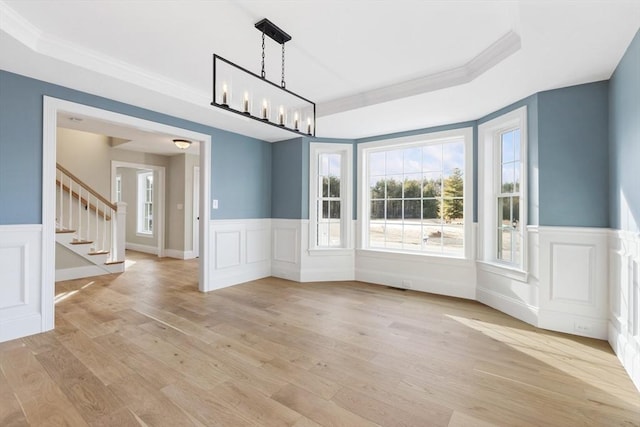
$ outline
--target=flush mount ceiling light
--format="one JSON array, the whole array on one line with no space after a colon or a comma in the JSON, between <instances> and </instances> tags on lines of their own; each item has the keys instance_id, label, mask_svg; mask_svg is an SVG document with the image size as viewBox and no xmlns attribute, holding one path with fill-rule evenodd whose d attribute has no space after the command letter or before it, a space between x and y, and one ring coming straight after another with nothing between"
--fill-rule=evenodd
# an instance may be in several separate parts
<instances>
[{"instance_id":1,"label":"flush mount ceiling light","mask_svg":"<svg viewBox=\"0 0 640 427\"><path fill-rule=\"evenodd\" d=\"M254 25L262 34L262 64L261 75L255 74L216 54L213 55L213 100L211 105L246 117L302 135L315 136L316 104L286 89L285 76L285 42L292 40L290 36L267 19L263 19ZM280 85L267 80L265 72L265 35L282 46L282 75Z\"/></svg>"},{"instance_id":2,"label":"flush mount ceiling light","mask_svg":"<svg viewBox=\"0 0 640 427\"><path fill-rule=\"evenodd\" d=\"M180 149L185 150L190 147L190 146L192 143L191 141L183 139L173 139L174 144Z\"/></svg>"}]
</instances>

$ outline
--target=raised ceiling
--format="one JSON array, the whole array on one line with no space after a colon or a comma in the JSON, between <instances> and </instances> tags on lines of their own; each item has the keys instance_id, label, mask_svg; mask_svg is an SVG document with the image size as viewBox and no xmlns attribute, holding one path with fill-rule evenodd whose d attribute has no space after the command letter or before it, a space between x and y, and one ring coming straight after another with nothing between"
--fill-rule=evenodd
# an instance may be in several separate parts
<instances>
[{"instance_id":1,"label":"raised ceiling","mask_svg":"<svg viewBox=\"0 0 640 427\"><path fill-rule=\"evenodd\" d=\"M271 141L290 138L294 135L211 107L211 55L215 52L257 73L260 66L260 34L253 26L259 19L268 18L294 37L286 46L286 87L318 103L317 137L359 138L475 119L536 92L609 78L640 25L640 0L579 1L423 1L413 0L205 1L0 1L0 68L212 126ZM267 77L279 82L279 45L267 43Z\"/></svg>"}]
</instances>

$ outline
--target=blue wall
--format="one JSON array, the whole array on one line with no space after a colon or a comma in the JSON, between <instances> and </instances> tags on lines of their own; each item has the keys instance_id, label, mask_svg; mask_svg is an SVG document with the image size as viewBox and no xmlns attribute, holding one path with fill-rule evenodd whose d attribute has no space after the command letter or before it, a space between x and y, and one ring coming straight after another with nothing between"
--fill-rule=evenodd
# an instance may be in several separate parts
<instances>
[{"instance_id":1,"label":"blue wall","mask_svg":"<svg viewBox=\"0 0 640 427\"><path fill-rule=\"evenodd\" d=\"M609 87L609 114L610 198L610 227L635 232L640 232L640 30L634 38L610 80Z\"/></svg>"},{"instance_id":2,"label":"blue wall","mask_svg":"<svg viewBox=\"0 0 640 427\"><path fill-rule=\"evenodd\" d=\"M252 218L269 218L271 214L271 147L269 143L152 111L51 84L0 70L0 224L41 224L42 174L42 112L44 95L66 100L206 134L212 136L212 198L220 201L220 208L212 211L212 219Z\"/></svg>"},{"instance_id":3,"label":"blue wall","mask_svg":"<svg viewBox=\"0 0 640 427\"><path fill-rule=\"evenodd\" d=\"M314 142L325 143L341 143L354 144L354 140L346 139L329 139L302 137L273 143L272 185L273 189L272 210L272 217L286 219L309 219L309 197L310 143ZM353 169L354 173L353 194L353 218L356 219L356 191L357 185L356 178L357 163L355 149L354 150Z\"/></svg>"},{"instance_id":4,"label":"blue wall","mask_svg":"<svg viewBox=\"0 0 640 427\"><path fill-rule=\"evenodd\" d=\"M303 165L303 137L273 143L272 149L273 153L272 164L272 207L271 214L272 218L295 219L308 218L308 169L305 177ZM306 192L307 200L302 196ZM307 166L308 164L308 149L307 151ZM304 183L305 179L307 183L306 189Z\"/></svg>"},{"instance_id":5,"label":"blue wall","mask_svg":"<svg viewBox=\"0 0 640 427\"><path fill-rule=\"evenodd\" d=\"M538 93L538 120L539 192L539 225L558 226L609 227L608 199L609 191L608 180L608 82L604 81Z\"/></svg>"}]
</instances>

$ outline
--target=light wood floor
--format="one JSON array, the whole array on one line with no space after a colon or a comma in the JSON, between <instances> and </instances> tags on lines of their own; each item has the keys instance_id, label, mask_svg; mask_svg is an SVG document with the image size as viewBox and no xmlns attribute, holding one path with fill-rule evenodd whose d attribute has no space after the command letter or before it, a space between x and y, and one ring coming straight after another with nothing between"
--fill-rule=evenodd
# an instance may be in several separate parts
<instances>
[{"instance_id":1,"label":"light wood floor","mask_svg":"<svg viewBox=\"0 0 640 427\"><path fill-rule=\"evenodd\" d=\"M271 277L205 294L196 291L197 262L158 259L131 252L134 263L124 274L58 283L55 331L0 344L0 425L139 426L387 426L507 426L640 425L640 396L606 342L541 331L478 303L354 282L300 284Z\"/></svg>"}]
</instances>

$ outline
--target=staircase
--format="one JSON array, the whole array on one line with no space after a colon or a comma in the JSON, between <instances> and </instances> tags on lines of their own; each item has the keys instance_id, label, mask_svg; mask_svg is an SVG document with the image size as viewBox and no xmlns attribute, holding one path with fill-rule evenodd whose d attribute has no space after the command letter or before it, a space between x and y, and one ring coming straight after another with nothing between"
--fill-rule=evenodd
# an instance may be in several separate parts
<instances>
[{"instance_id":1,"label":"staircase","mask_svg":"<svg viewBox=\"0 0 640 427\"><path fill-rule=\"evenodd\" d=\"M59 164L57 164L56 177L56 242L85 260L81 269L75 269L84 273L78 273L71 278L77 278L97 275L124 272L125 223L126 203L112 203Z\"/></svg>"}]
</instances>

